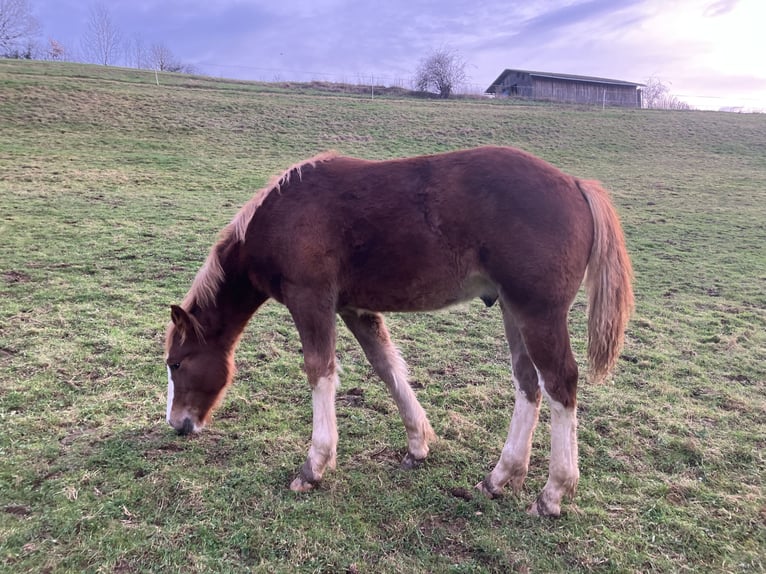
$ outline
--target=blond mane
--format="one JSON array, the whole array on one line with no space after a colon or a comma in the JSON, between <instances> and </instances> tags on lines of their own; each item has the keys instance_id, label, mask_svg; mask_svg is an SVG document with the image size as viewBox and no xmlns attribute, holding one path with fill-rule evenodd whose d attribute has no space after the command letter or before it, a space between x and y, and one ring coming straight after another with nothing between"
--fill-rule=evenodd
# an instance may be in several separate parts
<instances>
[{"instance_id":1,"label":"blond mane","mask_svg":"<svg viewBox=\"0 0 766 574\"><path fill-rule=\"evenodd\" d=\"M181 306L188 311L196 304L201 307L206 307L213 304L219 288L225 277L225 272L221 265L219 254L219 246L230 241L244 242L248 226L258 208L273 191L279 193L284 186L288 185L293 175L302 180L302 170L306 167L313 167L318 163L330 160L338 156L336 151L328 151L293 165L278 176L272 178L265 187L256 192L252 198L244 204L228 225L221 231L218 242L212 247L206 260L196 275L191 287L184 299Z\"/></svg>"}]
</instances>

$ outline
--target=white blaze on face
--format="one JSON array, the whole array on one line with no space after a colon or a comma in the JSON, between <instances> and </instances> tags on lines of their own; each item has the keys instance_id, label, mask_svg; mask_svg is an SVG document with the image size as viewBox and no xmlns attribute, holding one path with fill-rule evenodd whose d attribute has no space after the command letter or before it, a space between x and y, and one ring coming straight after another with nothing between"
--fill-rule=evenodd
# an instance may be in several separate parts
<instances>
[{"instance_id":1,"label":"white blaze on face","mask_svg":"<svg viewBox=\"0 0 766 574\"><path fill-rule=\"evenodd\" d=\"M166 420L170 425L170 420L173 403L174 395L174 384L171 372L170 367L167 367L168 379L167 403L166 414Z\"/></svg>"}]
</instances>

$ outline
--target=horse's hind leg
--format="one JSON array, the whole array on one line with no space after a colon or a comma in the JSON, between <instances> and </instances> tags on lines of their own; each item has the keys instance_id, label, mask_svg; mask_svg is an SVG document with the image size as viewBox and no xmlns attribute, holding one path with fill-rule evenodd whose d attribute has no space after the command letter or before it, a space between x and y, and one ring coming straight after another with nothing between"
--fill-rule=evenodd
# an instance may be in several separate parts
<instances>
[{"instance_id":1,"label":"horse's hind leg","mask_svg":"<svg viewBox=\"0 0 766 574\"><path fill-rule=\"evenodd\" d=\"M515 388L515 397L514 408L507 439L499 460L494 468L476 487L490 498L499 495L508 482L515 493L520 491L527 473L530 457L533 433L537 423L541 396L536 369L529 356L520 332L513 319L507 305L502 306L505 330L511 352L513 373L512 378Z\"/></svg>"},{"instance_id":2,"label":"horse's hind leg","mask_svg":"<svg viewBox=\"0 0 766 574\"><path fill-rule=\"evenodd\" d=\"M401 465L410 469L427 456L429 449L428 443L435 436L424 410L418 401L408 382L407 366L391 340L381 314L351 310L345 310L340 314L343 320L360 344L368 360L380 378L384 381L393 397L405 426L408 437L408 452Z\"/></svg>"},{"instance_id":3,"label":"horse's hind leg","mask_svg":"<svg viewBox=\"0 0 766 574\"><path fill-rule=\"evenodd\" d=\"M578 462L576 400L578 369L570 347L566 320L567 312L563 309L557 312L548 312L544 318L524 318L521 331L530 356L537 370L539 387L549 403L551 410L551 444L548 480L541 493L528 510L531 514L559 516L562 498L574 496L579 477Z\"/></svg>"}]
</instances>

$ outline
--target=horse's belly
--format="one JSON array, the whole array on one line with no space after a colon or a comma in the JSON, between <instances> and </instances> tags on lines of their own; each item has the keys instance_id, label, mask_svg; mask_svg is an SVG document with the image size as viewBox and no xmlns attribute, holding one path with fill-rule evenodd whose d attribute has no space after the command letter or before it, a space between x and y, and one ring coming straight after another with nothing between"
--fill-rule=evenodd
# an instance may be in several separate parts
<instances>
[{"instance_id":1,"label":"horse's belly","mask_svg":"<svg viewBox=\"0 0 766 574\"><path fill-rule=\"evenodd\" d=\"M461 279L423 275L417 275L409 277L401 277L397 280L375 283L364 283L353 285L344 293L340 293L339 306L381 312L406 312L429 311L440 309L468 301L475 298L481 298L487 305L491 305L498 297L498 286L480 273L473 273Z\"/></svg>"}]
</instances>

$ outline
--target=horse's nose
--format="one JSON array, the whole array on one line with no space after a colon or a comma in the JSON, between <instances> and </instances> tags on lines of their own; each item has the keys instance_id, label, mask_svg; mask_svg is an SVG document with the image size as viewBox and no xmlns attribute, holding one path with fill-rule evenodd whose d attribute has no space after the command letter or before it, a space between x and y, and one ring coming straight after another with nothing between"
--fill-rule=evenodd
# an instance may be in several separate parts
<instances>
[{"instance_id":1,"label":"horse's nose","mask_svg":"<svg viewBox=\"0 0 766 574\"><path fill-rule=\"evenodd\" d=\"M178 435L184 436L190 434L194 429L193 423L189 417L186 417L183 422L182 428L177 429Z\"/></svg>"}]
</instances>

